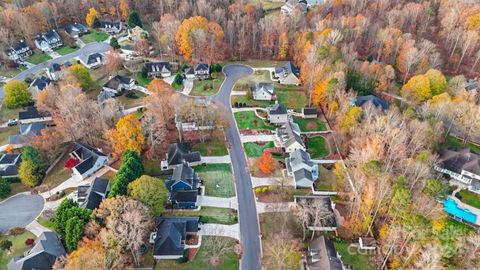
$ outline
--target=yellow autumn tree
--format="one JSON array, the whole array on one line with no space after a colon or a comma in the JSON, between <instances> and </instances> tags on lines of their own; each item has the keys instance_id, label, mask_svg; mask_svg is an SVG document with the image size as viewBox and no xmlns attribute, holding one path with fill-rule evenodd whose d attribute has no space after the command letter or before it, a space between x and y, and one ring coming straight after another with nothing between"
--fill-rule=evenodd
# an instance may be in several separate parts
<instances>
[{"instance_id":1,"label":"yellow autumn tree","mask_svg":"<svg viewBox=\"0 0 480 270\"><path fill-rule=\"evenodd\" d=\"M431 93L432 97L438 95L446 91L447 86L447 82L445 77L441 71L434 69L429 69L425 74L425 75L429 80Z\"/></svg>"},{"instance_id":2,"label":"yellow autumn tree","mask_svg":"<svg viewBox=\"0 0 480 270\"><path fill-rule=\"evenodd\" d=\"M288 36L286 32L283 32L279 37L279 44L280 42L279 50L279 54L278 56L279 60L285 60L288 54L289 43Z\"/></svg>"},{"instance_id":3,"label":"yellow autumn tree","mask_svg":"<svg viewBox=\"0 0 480 270\"><path fill-rule=\"evenodd\" d=\"M130 8L127 0L121 0L120 3L119 7L122 19L125 20L127 20L130 12Z\"/></svg>"},{"instance_id":4,"label":"yellow autumn tree","mask_svg":"<svg viewBox=\"0 0 480 270\"><path fill-rule=\"evenodd\" d=\"M353 106L349 108L349 109L346 113L340 124L340 127L342 131L349 131L355 124L359 123L361 119L362 113L363 112L361 107Z\"/></svg>"},{"instance_id":5,"label":"yellow autumn tree","mask_svg":"<svg viewBox=\"0 0 480 270\"><path fill-rule=\"evenodd\" d=\"M430 87L430 83L428 77L424 75L413 76L402 88L401 91L402 96L409 98L416 102L422 102L427 100L431 98L432 94Z\"/></svg>"},{"instance_id":6,"label":"yellow autumn tree","mask_svg":"<svg viewBox=\"0 0 480 270\"><path fill-rule=\"evenodd\" d=\"M326 107L326 98L325 94L327 90L328 84L328 80L326 79L324 79L320 81L315 85L312 95L312 104L320 106L325 109Z\"/></svg>"},{"instance_id":7,"label":"yellow autumn tree","mask_svg":"<svg viewBox=\"0 0 480 270\"><path fill-rule=\"evenodd\" d=\"M99 14L96 9L92 7L91 9L90 7L88 14L86 16L85 20L88 26L92 27L95 19L99 17Z\"/></svg>"},{"instance_id":8,"label":"yellow autumn tree","mask_svg":"<svg viewBox=\"0 0 480 270\"><path fill-rule=\"evenodd\" d=\"M141 124L137 117L133 114L128 114L120 119L117 123L115 128L108 131L107 135L111 143L115 153L118 154L122 153L124 150L129 149L134 151L140 154L143 145L145 141L142 131Z\"/></svg>"}]
</instances>

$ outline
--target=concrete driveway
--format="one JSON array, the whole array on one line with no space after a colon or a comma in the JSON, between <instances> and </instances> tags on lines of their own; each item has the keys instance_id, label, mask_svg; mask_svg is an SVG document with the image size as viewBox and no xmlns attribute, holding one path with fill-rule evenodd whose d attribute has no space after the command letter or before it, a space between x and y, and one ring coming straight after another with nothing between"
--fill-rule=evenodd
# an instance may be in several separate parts
<instances>
[{"instance_id":1,"label":"concrete driveway","mask_svg":"<svg viewBox=\"0 0 480 270\"><path fill-rule=\"evenodd\" d=\"M225 133L227 141L231 144L230 155L232 163L233 173L236 180L236 185L238 204L238 209L240 233L240 241L245 248L241 260L241 269L250 270L254 270L261 269L260 262L261 253L260 244L260 238L255 200L252 188L252 185L246 159L236 124L231 110L230 101L230 96L234 85L237 80L253 73L253 69L247 66L238 64L230 65L224 67L223 71L226 75L219 91L211 98L215 101L224 104L230 113L229 119L231 127L227 129Z\"/></svg>"},{"instance_id":2,"label":"concrete driveway","mask_svg":"<svg viewBox=\"0 0 480 270\"><path fill-rule=\"evenodd\" d=\"M14 227L25 227L30 223L40 214L43 209L44 205L44 201L43 197L39 195L19 194L8 199L0 203L0 232L5 233L10 229Z\"/></svg>"}]
</instances>

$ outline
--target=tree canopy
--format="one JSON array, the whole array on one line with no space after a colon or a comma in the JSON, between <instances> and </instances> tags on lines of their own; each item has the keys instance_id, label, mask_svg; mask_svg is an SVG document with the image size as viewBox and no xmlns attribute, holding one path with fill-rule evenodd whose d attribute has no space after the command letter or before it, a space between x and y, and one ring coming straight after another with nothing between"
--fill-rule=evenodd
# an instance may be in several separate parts
<instances>
[{"instance_id":1,"label":"tree canopy","mask_svg":"<svg viewBox=\"0 0 480 270\"><path fill-rule=\"evenodd\" d=\"M80 86L84 91L88 90L92 87L93 83L93 81L89 72L87 68L80 64L75 64L70 67L70 71L71 73L76 79L80 85Z\"/></svg>"},{"instance_id":2,"label":"tree canopy","mask_svg":"<svg viewBox=\"0 0 480 270\"><path fill-rule=\"evenodd\" d=\"M154 216L160 216L164 209L165 204L168 196L168 190L166 189L164 181L154 177L144 175L139 178L128 184L128 195L137 200L143 203L149 207L150 213Z\"/></svg>"},{"instance_id":3,"label":"tree canopy","mask_svg":"<svg viewBox=\"0 0 480 270\"><path fill-rule=\"evenodd\" d=\"M5 84L4 88L5 94L4 104L10 109L18 108L26 105L32 101L32 95L27 86L24 82L18 81L10 81Z\"/></svg>"},{"instance_id":4,"label":"tree canopy","mask_svg":"<svg viewBox=\"0 0 480 270\"><path fill-rule=\"evenodd\" d=\"M124 152L122 156L122 162L118 171L112 180L111 187L109 194L109 197L113 197L121 195L126 195L128 190L129 183L138 178L143 174L144 170L143 164L141 159L135 151L127 149Z\"/></svg>"},{"instance_id":5,"label":"tree canopy","mask_svg":"<svg viewBox=\"0 0 480 270\"><path fill-rule=\"evenodd\" d=\"M138 154L140 154L145 141L142 131L142 127L140 122L135 114L128 114L118 120L115 129L111 129L108 133L108 136L111 142L115 152L118 154L123 152L128 149L134 151Z\"/></svg>"}]
</instances>

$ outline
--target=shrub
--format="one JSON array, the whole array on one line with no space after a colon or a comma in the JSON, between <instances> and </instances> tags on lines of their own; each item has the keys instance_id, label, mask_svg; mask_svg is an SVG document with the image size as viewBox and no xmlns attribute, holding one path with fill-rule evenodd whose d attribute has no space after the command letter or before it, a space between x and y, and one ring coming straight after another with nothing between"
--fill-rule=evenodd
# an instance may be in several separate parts
<instances>
[{"instance_id":1,"label":"shrub","mask_svg":"<svg viewBox=\"0 0 480 270\"><path fill-rule=\"evenodd\" d=\"M18 227L14 227L10 229L9 234L15 236L23 234L26 230L24 228Z\"/></svg>"},{"instance_id":2,"label":"shrub","mask_svg":"<svg viewBox=\"0 0 480 270\"><path fill-rule=\"evenodd\" d=\"M26 246L30 246L34 244L34 239L30 238L29 238L25 240L25 244Z\"/></svg>"},{"instance_id":3,"label":"shrub","mask_svg":"<svg viewBox=\"0 0 480 270\"><path fill-rule=\"evenodd\" d=\"M238 102L235 102L234 105L235 108L239 107L238 106Z\"/></svg>"},{"instance_id":4,"label":"shrub","mask_svg":"<svg viewBox=\"0 0 480 270\"><path fill-rule=\"evenodd\" d=\"M68 169L71 169L77 165L78 165L79 161L79 160L75 158L71 158L69 159L64 163L64 167Z\"/></svg>"},{"instance_id":5,"label":"shrub","mask_svg":"<svg viewBox=\"0 0 480 270\"><path fill-rule=\"evenodd\" d=\"M10 184L7 180L0 177L0 198L5 198L10 194L11 190Z\"/></svg>"}]
</instances>

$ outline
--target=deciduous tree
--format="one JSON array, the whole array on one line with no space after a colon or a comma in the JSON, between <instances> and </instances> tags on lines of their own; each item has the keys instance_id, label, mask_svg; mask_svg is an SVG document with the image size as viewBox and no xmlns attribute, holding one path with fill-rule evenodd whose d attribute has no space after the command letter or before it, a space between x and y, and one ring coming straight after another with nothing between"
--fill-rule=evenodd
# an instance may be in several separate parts
<instances>
[{"instance_id":1,"label":"deciduous tree","mask_svg":"<svg viewBox=\"0 0 480 270\"><path fill-rule=\"evenodd\" d=\"M21 107L26 105L32 101L32 95L27 88L27 86L24 82L18 81L10 81L5 84L4 88L5 94L4 104L10 109L17 108Z\"/></svg>"},{"instance_id":2,"label":"deciduous tree","mask_svg":"<svg viewBox=\"0 0 480 270\"><path fill-rule=\"evenodd\" d=\"M168 192L163 181L157 178L152 177L150 176L144 175L139 178L128 184L128 195L137 200L143 203L149 207L150 213L154 216L160 216L164 209L165 204L168 196Z\"/></svg>"},{"instance_id":3,"label":"deciduous tree","mask_svg":"<svg viewBox=\"0 0 480 270\"><path fill-rule=\"evenodd\" d=\"M273 159L272 155L270 151L264 151L262 155L258 158L257 163L258 168L264 173L266 174L270 174L273 170Z\"/></svg>"},{"instance_id":4,"label":"deciduous tree","mask_svg":"<svg viewBox=\"0 0 480 270\"><path fill-rule=\"evenodd\" d=\"M140 154L145 141L143 136L141 124L135 114L128 114L119 120L116 125L116 129L111 129L108 133L108 137L116 154L119 154L123 152L128 149L132 150L139 154Z\"/></svg>"},{"instance_id":5,"label":"deciduous tree","mask_svg":"<svg viewBox=\"0 0 480 270\"><path fill-rule=\"evenodd\" d=\"M80 86L84 91L88 90L92 87L93 83L93 81L89 72L87 68L80 64L76 64L72 66L71 66L69 70L70 70L71 74L75 77L78 82Z\"/></svg>"},{"instance_id":6,"label":"deciduous tree","mask_svg":"<svg viewBox=\"0 0 480 270\"><path fill-rule=\"evenodd\" d=\"M86 16L85 20L88 26L92 27L94 23L95 18L98 18L99 16L99 14L96 9L92 7L91 9L90 7L88 14Z\"/></svg>"}]
</instances>

